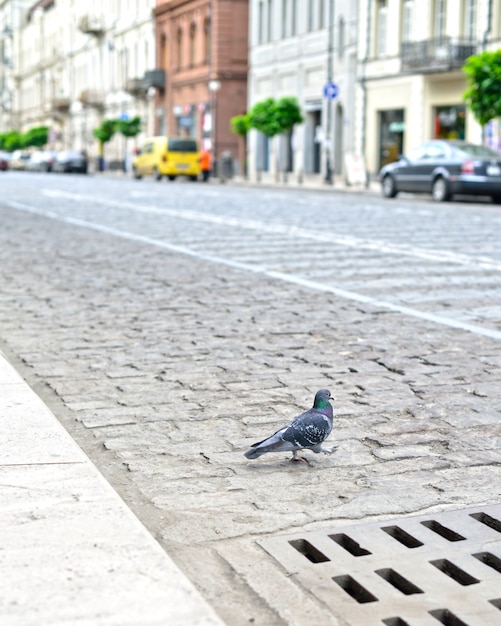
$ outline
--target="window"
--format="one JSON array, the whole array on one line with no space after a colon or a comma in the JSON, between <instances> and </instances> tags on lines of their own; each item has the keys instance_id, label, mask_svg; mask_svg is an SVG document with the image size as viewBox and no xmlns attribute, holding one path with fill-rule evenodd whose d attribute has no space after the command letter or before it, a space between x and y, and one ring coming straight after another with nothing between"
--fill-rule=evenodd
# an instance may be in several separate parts
<instances>
[{"instance_id":1,"label":"window","mask_svg":"<svg viewBox=\"0 0 501 626\"><path fill-rule=\"evenodd\" d=\"M307 27L307 29L310 33L313 29L314 21L314 11L313 0L309 0L308 3Z\"/></svg>"},{"instance_id":2,"label":"window","mask_svg":"<svg viewBox=\"0 0 501 626\"><path fill-rule=\"evenodd\" d=\"M476 0L465 0L464 13L464 36L470 41L474 41L476 36L476 8L477 4Z\"/></svg>"},{"instance_id":3,"label":"window","mask_svg":"<svg viewBox=\"0 0 501 626\"><path fill-rule=\"evenodd\" d=\"M403 4L402 15L402 41L407 42L411 41L412 37L413 8L414 4L413 0L404 0Z\"/></svg>"},{"instance_id":4,"label":"window","mask_svg":"<svg viewBox=\"0 0 501 626\"><path fill-rule=\"evenodd\" d=\"M338 23L338 55L339 59L342 59L344 55L345 41L345 21L343 16L340 16Z\"/></svg>"},{"instance_id":5,"label":"window","mask_svg":"<svg viewBox=\"0 0 501 626\"><path fill-rule=\"evenodd\" d=\"M193 22L190 27L190 42L189 59L190 67L193 67L195 65L196 55L196 26Z\"/></svg>"},{"instance_id":6,"label":"window","mask_svg":"<svg viewBox=\"0 0 501 626\"><path fill-rule=\"evenodd\" d=\"M181 28L179 28L177 34L177 68L178 70L182 68L183 64L183 33Z\"/></svg>"},{"instance_id":7,"label":"window","mask_svg":"<svg viewBox=\"0 0 501 626\"><path fill-rule=\"evenodd\" d=\"M264 1L260 0L258 7L258 44L263 44L264 42Z\"/></svg>"},{"instance_id":8,"label":"window","mask_svg":"<svg viewBox=\"0 0 501 626\"><path fill-rule=\"evenodd\" d=\"M446 27L446 0L435 0L434 25L434 34L435 38L440 39L444 38Z\"/></svg>"},{"instance_id":9,"label":"window","mask_svg":"<svg viewBox=\"0 0 501 626\"><path fill-rule=\"evenodd\" d=\"M377 6L376 39L376 54L379 58L385 56L386 52L387 23L387 0L377 0Z\"/></svg>"},{"instance_id":10,"label":"window","mask_svg":"<svg viewBox=\"0 0 501 626\"><path fill-rule=\"evenodd\" d=\"M291 0L291 33L293 36L297 34L297 0Z\"/></svg>"},{"instance_id":11,"label":"window","mask_svg":"<svg viewBox=\"0 0 501 626\"><path fill-rule=\"evenodd\" d=\"M210 18L206 17L204 21L204 57L205 63L209 63L210 59L211 35L211 25Z\"/></svg>"},{"instance_id":12,"label":"window","mask_svg":"<svg viewBox=\"0 0 501 626\"><path fill-rule=\"evenodd\" d=\"M273 27L272 29L273 21L273 0L268 0L267 7L267 40L269 43L272 39L273 33Z\"/></svg>"},{"instance_id":13,"label":"window","mask_svg":"<svg viewBox=\"0 0 501 626\"><path fill-rule=\"evenodd\" d=\"M282 0L282 38L286 38L288 35L288 9L289 1L287 0Z\"/></svg>"}]
</instances>

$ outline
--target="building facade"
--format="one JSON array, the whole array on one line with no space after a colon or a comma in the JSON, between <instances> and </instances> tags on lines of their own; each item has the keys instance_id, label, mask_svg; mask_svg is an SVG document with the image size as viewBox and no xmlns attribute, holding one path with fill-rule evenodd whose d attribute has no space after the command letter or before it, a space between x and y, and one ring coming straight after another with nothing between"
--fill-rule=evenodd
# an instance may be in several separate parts
<instances>
[{"instance_id":1,"label":"building facade","mask_svg":"<svg viewBox=\"0 0 501 626\"><path fill-rule=\"evenodd\" d=\"M221 162L223 156L235 161L238 154L238 138L230 130L230 118L246 111L247 98L248 42L248 0L158 0L155 12L156 48L159 65L167 75L166 88L158 93L156 100L157 119L155 127L158 134L183 135L195 137L207 148L211 150L217 162Z\"/></svg>"},{"instance_id":2,"label":"building facade","mask_svg":"<svg viewBox=\"0 0 501 626\"><path fill-rule=\"evenodd\" d=\"M3 45L2 55L10 61L9 75L2 85L9 90L10 105L7 112L3 106L2 132L14 129L23 132L34 126L49 126L49 147L55 149L69 148L86 151L90 157L97 156L99 144L91 132L106 118L131 118L139 114L143 121L145 135L153 132L155 90L159 88L155 62L155 39L152 12L155 0L88 0L84 3L73 0L41 0L24 4L16 0L4 0L1 15L15 15L15 25L11 32L12 44ZM117 136L106 147L105 157L109 164L121 166L126 156L132 153L135 140Z\"/></svg>"},{"instance_id":3,"label":"building facade","mask_svg":"<svg viewBox=\"0 0 501 626\"><path fill-rule=\"evenodd\" d=\"M250 178L276 178L287 172L299 180L318 180L343 175L344 155L354 151L355 122L354 109L356 70L357 3L349 0L309 0L305 3L294 0L251 0L249 91L249 109L257 102L267 98L296 97L304 117L304 122L296 126L290 136L280 136L270 140L255 131L251 131L248 142L249 151L248 159ZM331 83L335 86L324 93L326 85Z\"/></svg>"},{"instance_id":4,"label":"building facade","mask_svg":"<svg viewBox=\"0 0 501 626\"><path fill-rule=\"evenodd\" d=\"M461 68L467 57L487 49L497 49L501 42L501 13L499 0L361 0L359 8L359 48L357 74L358 78L357 100L358 126L357 144L365 159L369 172L376 173L382 165L393 160L421 142L433 138L459 138L478 143L482 141L482 130L464 104L463 95L466 88L466 77Z\"/></svg>"}]
</instances>

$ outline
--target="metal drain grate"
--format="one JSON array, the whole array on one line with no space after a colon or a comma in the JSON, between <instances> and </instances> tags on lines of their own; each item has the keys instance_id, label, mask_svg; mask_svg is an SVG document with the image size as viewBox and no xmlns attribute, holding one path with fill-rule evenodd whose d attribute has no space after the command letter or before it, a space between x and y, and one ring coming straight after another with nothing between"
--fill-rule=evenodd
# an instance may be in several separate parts
<instances>
[{"instance_id":1,"label":"metal drain grate","mask_svg":"<svg viewBox=\"0 0 501 626\"><path fill-rule=\"evenodd\" d=\"M285 568L288 576L296 580L313 594L338 617L355 626L383 624L387 626L490 626L501 625L501 504L374 523L259 540L259 544Z\"/></svg>"}]
</instances>

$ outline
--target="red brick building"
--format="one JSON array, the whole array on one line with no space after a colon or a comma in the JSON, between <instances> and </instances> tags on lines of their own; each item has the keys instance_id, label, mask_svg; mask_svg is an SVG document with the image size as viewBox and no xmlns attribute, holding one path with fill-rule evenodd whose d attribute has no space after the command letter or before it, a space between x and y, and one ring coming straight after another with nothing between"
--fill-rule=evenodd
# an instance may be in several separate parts
<instances>
[{"instance_id":1,"label":"red brick building","mask_svg":"<svg viewBox=\"0 0 501 626\"><path fill-rule=\"evenodd\" d=\"M248 0L158 0L154 12L156 36L157 67L166 71L165 88L157 92L155 131L159 134L195 136L219 158L225 152L230 152L235 159L238 155L238 137L230 131L230 118L245 112L247 107L248 29Z\"/></svg>"}]
</instances>

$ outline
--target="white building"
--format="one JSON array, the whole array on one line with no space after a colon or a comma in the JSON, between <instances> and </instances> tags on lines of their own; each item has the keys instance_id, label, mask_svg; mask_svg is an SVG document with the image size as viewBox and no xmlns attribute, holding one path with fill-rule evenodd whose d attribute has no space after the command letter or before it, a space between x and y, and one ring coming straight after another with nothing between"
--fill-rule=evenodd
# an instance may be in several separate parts
<instances>
[{"instance_id":1,"label":"white building","mask_svg":"<svg viewBox=\"0 0 501 626\"><path fill-rule=\"evenodd\" d=\"M148 80L155 67L155 41L152 11L156 0L88 0L84 3L74 0L41 0L37 2L21 3L17 0L2 0L5 13L14 12L17 16L12 36L15 54L12 63L12 74L15 84L11 92L12 102L9 114L0 119L2 132L15 128L23 132L34 126L47 125L50 129L50 146L57 149L70 148L86 151L92 159L98 155L98 143L91 132L105 119L130 118L138 115L143 119L144 134L151 134L153 127L154 105L154 85ZM118 165L131 151L137 140L116 136L105 149L105 158L112 165Z\"/></svg>"},{"instance_id":2,"label":"white building","mask_svg":"<svg viewBox=\"0 0 501 626\"><path fill-rule=\"evenodd\" d=\"M250 179L276 179L285 172L301 181L329 179L330 169L335 177L343 174L343 154L354 151L354 114L357 20L357 3L349 0L250 0L249 111L256 102L267 98L296 97L305 118L303 123L296 126L291 137L279 136L270 140L254 130L248 134L248 168ZM331 100L324 96L324 86L332 81L339 89L336 98Z\"/></svg>"},{"instance_id":3,"label":"white building","mask_svg":"<svg viewBox=\"0 0 501 626\"><path fill-rule=\"evenodd\" d=\"M501 43L501 0L360 0L359 7L357 117L357 145L364 156L369 172L376 173L382 165L395 159L423 141L433 138L463 138L475 142L482 142L482 130L464 104L463 95L466 88L466 77L461 68L466 58L485 49L497 49Z\"/></svg>"}]
</instances>

